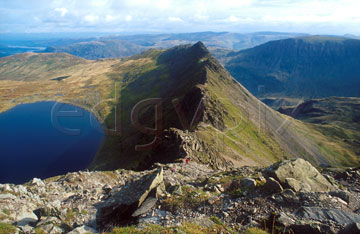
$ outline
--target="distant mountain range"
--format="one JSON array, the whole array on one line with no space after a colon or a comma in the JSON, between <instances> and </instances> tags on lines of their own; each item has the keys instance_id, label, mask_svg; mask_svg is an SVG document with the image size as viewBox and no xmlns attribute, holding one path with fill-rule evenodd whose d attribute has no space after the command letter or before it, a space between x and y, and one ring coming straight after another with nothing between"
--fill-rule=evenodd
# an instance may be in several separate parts
<instances>
[{"instance_id":1,"label":"distant mountain range","mask_svg":"<svg viewBox=\"0 0 360 234\"><path fill-rule=\"evenodd\" d=\"M292 38L281 40L271 41L253 48L226 54L222 60L229 72L252 93L260 97L294 97L313 98L335 96L360 96L360 40L337 37L310 36L306 37Z\"/></svg>"},{"instance_id":2,"label":"distant mountain range","mask_svg":"<svg viewBox=\"0 0 360 234\"><path fill-rule=\"evenodd\" d=\"M65 52L70 54L88 59L111 58L116 58L130 56L151 48L168 48L183 44L193 44L201 40L211 51L215 50L219 51L223 50L226 52L254 47L255 46L273 40L302 36L306 34L294 33L260 32L240 34L242 33L218 32L198 32L194 33L168 34L153 34L112 36L100 37L74 38L69 38L38 40L23 40L12 38L12 41L0 41L4 46L0 48L0 56L6 56L18 53L30 51L28 50L19 51L5 45L12 45L16 44L29 47L46 47L42 52Z\"/></svg>"},{"instance_id":3,"label":"distant mountain range","mask_svg":"<svg viewBox=\"0 0 360 234\"><path fill-rule=\"evenodd\" d=\"M47 52L66 53L87 59L116 58L131 56L152 48L163 49L182 44L192 44L198 41L202 41L213 55L220 61L231 74L236 79L255 95L261 98L314 98L334 96L360 96L360 42L354 35L345 35L348 37L322 36L307 36L303 34L264 32L243 34L224 32L200 32L198 33L168 34L113 36L72 39L68 38L30 42L26 42L27 46L33 45L36 49L40 45L47 46L45 50L34 50L40 52ZM0 56L4 56L29 51L34 51L32 47L10 47L2 46L0 50Z\"/></svg>"},{"instance_id":4,"label":"distant mountain range","mask_svg":"<svg viewBox=\"0 0 360 234\"><path fill-rule=\"evenodd\" d=\"M216 55L219 55L219 58L231 51L254 47L255 46L269 41L305 35L306 34L288 33L262 32L245 34L222 32L200 32L198 33L168 34L142 35L120 36L112 36L102 37L95 40L52 46L47 48L44 52L65 52L70 54L88 59L111 58L118 58L133 55L150 48L158 48L156 49L168 48L183 44L193 44L199 41L201 41L208 47L210 51Z\"/></svg>"}]
</instances>

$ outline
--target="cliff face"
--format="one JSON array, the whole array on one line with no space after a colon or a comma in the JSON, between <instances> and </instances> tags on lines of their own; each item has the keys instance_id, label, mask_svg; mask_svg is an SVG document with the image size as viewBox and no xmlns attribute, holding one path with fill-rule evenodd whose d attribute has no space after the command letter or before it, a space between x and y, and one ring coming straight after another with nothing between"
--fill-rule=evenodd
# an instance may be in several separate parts
<instances>
[{"instance_id":1,"label":"cliff face","mask_svg":"<svg viewBox=\"0 0 360 234\"><path fill-rule=\"evenodd\" d=\"M268 42L262 45L235 53L231 53L225 66L234 77L255 95L264 96L299 97L313 98L335 96L359 96L360 72L360 40L332 37L311 36L307 37L295 38ZM261 89L258 89L259 86L265 86Z\"/></svg>"}]
</instances>

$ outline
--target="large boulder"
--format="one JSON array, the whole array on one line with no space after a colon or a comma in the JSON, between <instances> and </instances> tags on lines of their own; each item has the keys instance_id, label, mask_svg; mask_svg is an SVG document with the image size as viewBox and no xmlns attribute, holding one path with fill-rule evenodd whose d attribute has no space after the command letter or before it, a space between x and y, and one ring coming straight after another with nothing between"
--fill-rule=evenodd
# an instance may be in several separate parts
<instances>
[{"instance_id":1,"label":"large boulder","mask_svg":"<svg viewBox=\"0 0 360 234\"><path fill-rule=\"evenodd\" d=\"M19 226L33 225L38 221L38 217L31 211L27 209L25 208L27 207L22 207L15 213L15 217L12 218L17 222L15 223ZM9 215L12 216L12 215L13 214Z\"/></svg>"},{"instance_id":2,"label":"large boulder","mask_svg":"<svg viewBox=\"0 0 360 234\"><path fill-rule=\"evenodd\" d=\"M134 216L142 214L146 212L146 209L152 209L151 205L155 205L154 199L147 199L148 197L156 197L157 188L163 184L163 169L160 167L158 170L139 179L135 181L129 183L122 187L120 191L111 197L105 202L101 204L97 212L96 219L97 224L100 229L105 229L108 227L126 224L130 222L135 218ZM144 203L145 200L147 200L147 202ZM145 204L142 208L143 203Z\"/></svg>"},{"instance_id":3,"label":"large boulder","mask_svg":"<svg viewBox=\"0 0 360 234\"><path fill-rule=\"evenodd\" d=\"M332 186L324 176L314 167L308 162L303 159L299 158L292 160L288 160L278 163L272 165L265 170L265 175L269 177L274 177L278 181L279 181L284 188L290 188L297 192L299 191L310 192L327 192L335 190L334 186Z\"/></svg>"},{"instance_id":4,"label":"large boulder","mask_svg":"<svg viewBox=\"0 0 360 234\"><path fill-rule=\"evenodd\" d=\"M360 220L360 215L342 210L338 209L330 208L328 209L316 207L301 207L296 213L297 216L303 218L301 219L315 220L321 222L325 222L330 220L337 223L341 225L345 225L358 222L359 224Z\"/></svg>"}]
</instances>

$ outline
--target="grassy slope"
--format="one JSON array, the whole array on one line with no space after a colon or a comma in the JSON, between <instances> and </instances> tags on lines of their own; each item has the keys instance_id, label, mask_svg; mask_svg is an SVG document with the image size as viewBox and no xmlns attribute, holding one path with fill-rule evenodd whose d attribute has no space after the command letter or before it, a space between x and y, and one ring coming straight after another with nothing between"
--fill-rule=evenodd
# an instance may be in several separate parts
<instances>
[{"instance_id":1,"label":"grassy slope","mask_svg":"<svg viewBox=\"0 0 360 234\"><path fill-rule=\"evenodd\" d=\"M90 110L94 105L97 96L102 100L108 96L110 91L113 86L113 82L108 78L107 73L110 72L112 65L121 61L119 60L89 61L66 54L37 54L27 53L1 58L0 61L0 112L4 111L20 103L28 103L43 100L55 100L72 103L82 106ZM68 77L59 81L53 79L59 77ZM106 110L102 114L107 115L110 110Z\"/></svg>"},{"instance_id":2,"label":"grassy slope","mask_svg":"<svg viewBox=\"0 0 360 234\"><path fill-rule=\"evenodd\" d=\"M79 64L85 64L89 62L85 60L68 54L63 53L59 54L49 53L42 54L28 53L19 54L12 56L0 58L0 80L6 80L8 79L20 81L30 81L46 79L51 78L55 78L57 71L62 70L66 70ZM69 73L72 71L70 69Z\"/></svg>"},{"instance_id":3,"label":"grassy slope","mask_svg":"<svg viewBox=\"0 0 360 234\"><path fill-rule=\"evenodd\" d=\"M304 121L313 131L317 135L317 139L322 139L319 145L321 150L327 152L331 157L333 164L336 164L348 166L358 165L360 160L359 158L360 152L360 98L330 97L332 98L319 99L311 100L300 106L297 111L294 111L292 116L297 119ZM293 111L293 107L291 108L280 110L283 112Z\"/></svg>"},{"instance_id":4,"label":"grassy slope","mask_svg":"<svg viewBox=\"0 0 360 234\"><path fill-rule=\"evenodd\" d=\"M280 159L299 156L309 159L316 164L323 163L338 163L329 152L337 151L324 142L325 136L311 127L305 125L301 122L284 116L272 110L261 103L243 87L234 80L217 61L213 58L199 44L192 47L186 46L176 47L170 50L151 50L130 58L120 60L86 61L74 65L63 62L63 55L59 55L59 59L53 59L56 63L60 61L63 65L58 67L54 73L54 77L71 76L60 81L50 80L47 69L43 68L45 73L37 72L43 75L34 81L14 81L6 80L0 81L0 112L22 102L31 102L50 99L74 103L91 110L96 100L92 94L98 92L99 99L105 102L95 108L108 128L113 128L116 116L117 123L121 123L121 135L107 136L103 147L90 168L105 169L123 167L139 167L142 161L153 156L150 152L134 152L134 145L149 142L154 138L140 133L131 126L130 119L130 113L133 106L139 101L145 98L163 98L164 128L175 127L181 129L181 125L170 100L177 98L181 100L194 90L201 90L208 115L214 115L224 122L223 129L209 121L204 120L198 126L196 130L190 133L204 143L206 147L214 147L214 142L219 141L221 149L215 151L216 156L231 161L236 165L267 165L272 162ZM149 127L153 122L153 109L148 109L142 113L141 121ZM12 76L19 77L32 65L21 66ZM193 116L195 104L201 99L195 99L188 107L188 117ZM115 116L115 105L118 112ZM197 155L202 158L208 155Z\"/></svg>"}]
</instances>

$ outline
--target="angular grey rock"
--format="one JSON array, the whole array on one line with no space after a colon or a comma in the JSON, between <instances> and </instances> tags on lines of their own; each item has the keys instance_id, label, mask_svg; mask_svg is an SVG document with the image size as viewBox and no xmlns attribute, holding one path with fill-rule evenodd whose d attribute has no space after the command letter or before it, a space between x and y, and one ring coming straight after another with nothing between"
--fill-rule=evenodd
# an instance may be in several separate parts
<instances>
[{"instance_id":1,"label":"angular grey rock","mask_svg":"<svg viewBox=\"0 0 360 234\"><path fill-rule=\"evenodd\" d=\"M296 213L296 215L302 218L316 220L320 222L323 222L331 220L341 225L351 224L352 223L356 222L360 223L360 215L338 209L332 209L334 208L327 209L316 207L300 207Z\"/></svg>"},{"instance_id":2,"label":"angular grey rock","mask_svg":"<svg viewBox=\"0 0 360 234\"><path fill-rule=\"evenodd\" d=\"M360 223L351 223L353 224L348 224L345 228L340 231L339 234L360 234Z\"/></svg>"},{"instance_id":3,"label":"angular grey rock","mask_svg":"<svg viewBox=\"0 0 360 234\"><path fill-rule=\"evenodd\" d=\"M12 194L7 193L5 194L0 194L0 200L5 200L10 199L15 200L18 198Z\"/></svg>"},{"instance_id":4,"label":"angular grey rock","mask_svg":"<svg viewBox=\"0 0 360 234\"><path fill-rule=\"evenodd\" d=\"M24 209L16 216L16 222L18 226L23 226L30 225L37 222L38 221L38 217L32 212L28 211Z\"/></svg>"},{"instance_id":5,"label":"angular grey rock","mask_svg":"<svg viewBox=\"0 0 360 234\"><path fill-rule=\"evenodd\" d=\"M256 185L256 180L251 178L244 178L240 180L241 185L243 185L247 187L255 187Z\"/></svg>"},{"instance_id":6,"label":"angular grey rock","mask_svg":"<svg viewBox=\"0 0 360 234\"><path fill-rule=\"evenodd\" d=\"M347 203L349 203L350 199L348 194L345 191L341 190L336 190L338 191L333 191L329 192L330 195L336 197L340 198L341 199Z\"/></svg>"},{"instance_id":7,"label":"angular grey rock","mask_svg":"<svg viewBox=\"0 0 360 234\"><path fill-rule=\"evenodd\" d=\"M133 212L132 216L135 217L145 214L151 210L156 204L157 200L157 198L149 196L137 210Z\"/></svg>"},{"instance_id":8,"label":"angular grey rock","mask_svg":"<svg viewBox=\"0 0 360 234\"><path fill-rule=\"evenodd\" d=\"M263 188L265 191L265 192L270 194L282 192L283 190L283 189L279 182L274 179L275 178L269 177L263 187Z\"/></svg>"},{"instance_id":9,"label":"angular grey rock","mask_svg":"<svg viewBox=\"0 0 360 234\"><path fill-rule=\"evenodd\" d=\"M299 187L303 188L310 187L310 192L327 192L335 190L335 187L331 185L325 177L321 175L319 171L308 162L303 159L299 158L294 160L287 160L280 163L274 164L266 169L267 176L273 177L281 183L285 187L293 188L298 190ZM295 179L290 181L289 178ZM288 181L294 182L289 184ZM294 180L298 181L295 184Z\"/></svg>"},{"instance_id":10,"label":"angular grey rock","mask_svg":"<svg viewBox=\"0 0 360 234\"><path fill-rule=\"evenodd\" d=\"M0 186L0 190L4 191L4 192L8 191L9 192L13 192L13 190L9 184L5 184Z\"/></svg>"},{"instance_id":11,"label":"angular grey rock","mask_svg":"<svg viewBox=\"0 0 360 234\"><path fill-rule=\"evenodd\" d=\"M286 178L285 180L287 185L293 190L296 192L300 192L298 191L305 192L309 192L311 191L311 187L307 183L303 183L293 178Z\"/></svg>"},{"instance_id":12,"label":"angular grey rock","mask_svg":"<svg viewBox=\"0 0 360 234\"><path fill-rule=\"evenodd\" d=\"M25 187L21 185L19 185L18 188L18 192L23 195L24 194L26 194L28 192L26 187Z\"/></svg>"},{"instance_id":13,"label":"angular grey rock","mask_svg":"<svg viewBox=\"0 0 360 234\"><path fill-rule=\"evenodd\" d=\"M98 232L94 229L85 225L78 227L73 230L67 234L79 234L92 233L96 233Z\"/></svg>"},{"instance_id":14,"label":"angular grey rock","mask_svg":"<svg viewBox=\"0 0 360 234\"><path fill-rule=\"evenodd\" d=\"M110 226L121 224L130 221L134 218L132 215L143 203L148 196L150 192L155 191L156 193L156 188L163 183L163 169L159 168L158 170L141 178L122 187L120 191L111 197L106 201L100 205L96 215L96 222L100 229Z\"/></svg>"},{"instance_id":15,"label":"angular grey rock","mask_svg":"<svg viewBox=\"0 0 360 234\"><path fill-rule=\"evenodd\" d=\"M61 219L60 221L57 217L53 217L49 216L50 217L42 217L40 221L35 225L40 226L48 224L59 224L61 223Z\"/></svg>"},{"instance_id":16,"label":"angular grey rock","mask_svg":"<svg viewBox=\"0 0 360 234\"><path fill-rule=\"evenodd\" d=\"M32 182L31 183L32 185L36 185L40 187L46 186L45 185L44 183L41 179L37 178L33 178Z\"/></svg>"},{"instance_id":17,"label":"angular grey rock","mask_svg":"<svg viewBox=\"0 0 360 234\"><path fill-rule=\"evenodd\" d=\"M41 227L42 230L49 234L53 234L64 233L64 230L56 225L55 225L51 223L46 225L45 225Z\"/></svg>"},{"instance_id":18,"label":"angular grey rock","mask_svg":"<svg viewBox=\"0 0 360 234\"><path fill-rule=\"evenodd\" d=\"M207 217L203 215L201 216L200 216L196 218L191 219L190 222L194 223L202 227L210 228L211 227L214 225L214 222Z\"/></svg>"},{"instance_id":19,"label":"angular grey rock","mask_svg":"<svg viewBox=\"0 0 360 234\"><path fill-rule=\"evenodd\" d=\"M289 226L289 228L293 231L290 233L309 234L328 234L327 232L323 231L321 227L321 223L309 221L309 222L300 221L302 222L298 223Z\"/></svg>"},{"instance_id":20,"label":"angular grey rock","mask_svg":"<svg viewBox=\"0 0 360 234\"><path fill-rule=\"evenodd\" d=\"M284 212L280 212L279 216L277 216L276 221L280 223L282 225L286 227L290 227L288 226L295 224L295 220L285 213Z\"/></svg>"},{"instance_id":21,"label":"angular grey rock","mask_svg":"<svg viewBox=\"0 0 360 234\"><path fill-rule=\"evenodd\" d=\"M26 234L29 234L34 233L34 228L28 225L21 227L21 231Z\"/></svg>"}]
</instances>

